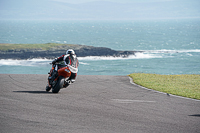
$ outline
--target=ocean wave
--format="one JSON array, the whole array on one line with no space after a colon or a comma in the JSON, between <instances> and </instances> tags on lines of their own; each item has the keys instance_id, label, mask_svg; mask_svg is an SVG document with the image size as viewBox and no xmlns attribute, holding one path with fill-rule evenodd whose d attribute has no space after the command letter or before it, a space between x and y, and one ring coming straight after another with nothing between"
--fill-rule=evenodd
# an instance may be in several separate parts
<instances>
[{"instance_id":1,"label":"ocean wave","mask_svg":"<svg viewBox=\"0 0 200 133\"><path fill-rule=\"evenodd\" d=\"M140 52L136 52L138 53L135 53L135 55L130 55L126 57L121 56L117 57L111 56L90 56L82 57L78 57L79 60L123 60L138 59L145 59L156 58L160 58L164 57L162 55L150 54Z\"/></svg>"},{"instance_id":2,"label":"ocean wave","mask_svg":"<svg viewBox=\"0 0 200 133\"><path fill-rule=\"evenodd\" d=\"M144 52L136 52L135 55L130 55L126 57L121 56L117 57L111 56L90 56L82 57L78 57L79 60L92 60L90 61L95 60L122 60L139 59L144 59L161 58L168 58L173 57L172 55L177 53L177 54L181 53L185 53L186 56L194 56L190 53L200 53L200 49L183 50L171 50L164 49L160 50L139 50Z\"/></svg>"},{"instance_id":3,"label":"ocean wave","mask_svg":"<svg viewBox=\"0 0 200 133\"><path fill-rule=\"evenodd\" d=\"M89 60L93 61L91 60L120 60L137 59L141 59L158 58L162 58L162 56L160 55L151 54L141 53L137 53L134 55L130 55L127 57L121 57L107 56L109 57L101 56L91 56L83 57L79 57L77 58L81 61L79 63L82 65L90 65L87 63L83 62L84 60L88 61ZM11 59L1 59L0 62L0 66L47 66L53 61L49 59L34 58L34 59L21 60Z\"/></svg>"},{"instance_id":4,"label":"ocean wave","mask_svg":"<svg viewBox=\"0 0 200 133\"><path fill-rule=\"evenodd\" d=\"M200 49L196 49L186 50L171 50L163 49L161 50L140 50L145 52L143 53L199 53L200 51Z\"/></svg>"},{"instance_id":5,"label":"ocean wave","mask_svg":"<svg viewBox=\"0 0 200 133\"><path fill-rule=\"evenodd\" d=\"M34 59L21 60L7 59L1 59L0 62L0 66L37 66L44 65L42 66L47 65L48 65L48 62L49 64L52 60L47 59L33 58Z\"/></svg>"},{"instance_id":6,"label":"ocean wave","mask_svg":"<svg viewBox=\"0 0 200 133\"><path fill-rule=\"evenodd\" d=\"M79 64L86 65L90 65L87 63L83 62L79 62Z\"/></svg>"}]
</instances>

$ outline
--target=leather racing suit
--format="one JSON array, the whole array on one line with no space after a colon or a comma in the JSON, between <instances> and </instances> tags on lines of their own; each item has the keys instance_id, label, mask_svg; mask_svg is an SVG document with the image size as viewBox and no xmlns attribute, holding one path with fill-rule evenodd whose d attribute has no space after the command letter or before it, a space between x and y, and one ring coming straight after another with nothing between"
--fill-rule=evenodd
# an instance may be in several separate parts
<instances>
[{"instance_id":1,"label":"leather racing suit","mask_svg":"<svg viewBox=\"0 0 200 133\"><path fill-rule=\"evenodd\" d=\"M57 62L61 62L63 61L65 66L66 65L70 66L69 67L71 72L71 75L68 80L72 80L70 81L74 82L77 75L78 70L79 62L75 54L66 54L68 55L63 55L53 60L52 64L55 64ZM58 68L55 68L56 71L60 68L64 67L63 66L63 65L58 65Z\"/></svg>"}]
</instances>

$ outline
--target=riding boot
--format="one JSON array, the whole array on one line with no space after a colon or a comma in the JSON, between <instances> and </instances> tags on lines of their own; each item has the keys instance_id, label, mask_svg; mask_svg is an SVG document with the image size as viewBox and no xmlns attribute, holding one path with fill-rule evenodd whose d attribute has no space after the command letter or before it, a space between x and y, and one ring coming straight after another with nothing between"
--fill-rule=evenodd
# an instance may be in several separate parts
<instances>
[{"instance_id":1,"label":"riding boot","mask_svg":"<svg viewBox=\"0 0 200 133\"><path fill-rule=\"evenodd\" d=\"M51 86L50 88L48 84L47 83L46 90L48 92L51 90Z\"/></svg>"},{"instance_id":2,"label":"riding boot","mask_svg":"<svg viewBox=\"0 0 200 133\"><path fill-rule=\"evenodd\" d=\"M69 86L71 83L68 77L67 79L65 79L63 87L65 87L65 88Z\"/></svg>"},{"instance_id":3,"label":"riding boot","mask_svg":"<svg viewBox=\"0 0 200 133\"><path fill-rule=\"evenodd\" d=\"M76 75L76 73L71 73L71 75L69 79L71 83L74 83L76 78L77 73Z\"/></svg>"}]
</instances>

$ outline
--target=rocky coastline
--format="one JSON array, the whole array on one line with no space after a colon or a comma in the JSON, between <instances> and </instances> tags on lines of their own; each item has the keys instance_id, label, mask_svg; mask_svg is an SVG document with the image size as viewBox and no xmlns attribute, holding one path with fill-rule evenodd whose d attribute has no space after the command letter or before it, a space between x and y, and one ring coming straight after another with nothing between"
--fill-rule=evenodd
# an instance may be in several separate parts
<instances>
[{"instance_id":1,"label":"rocky coastline","mask_svg":"<svg viewBox=\"0 0 200 133\"><path fill-rule=\"evenodd\" d=\"M78 57L95 56L107 56L122 57L126 58L127 57L130 55L135 55L135 52L143 52L141 51L119 51L113 50L109 48L103 47L97 47L82 45L74 45L72 46L64 46L54 47L50 49L46 50L43 50L39 48L37 49L10 49L5 51L1 50L0 51L0 59L26 59L39 58L43 58L52 59L61 55L65 54L66 50L69 49L74 49Z\"/></svg>"}]
</instances>

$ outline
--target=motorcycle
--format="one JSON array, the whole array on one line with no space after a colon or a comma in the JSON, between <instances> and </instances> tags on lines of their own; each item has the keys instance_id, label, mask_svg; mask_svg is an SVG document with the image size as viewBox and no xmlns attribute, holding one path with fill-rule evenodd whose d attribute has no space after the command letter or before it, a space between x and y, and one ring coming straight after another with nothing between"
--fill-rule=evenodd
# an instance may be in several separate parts
<instances>
[{"instance_id":1,"label":"motorcycle","mask_svg":"<svg viewBox=\"0 0 200 133\"><path fill-rule=\"evenodd\" d=\"M77 72L78 70L78 69L71 66L68 66L60 67L60 63L54 63L56 64L49 63L53 66L52 67L49 74L48 79L48 83L46 87L46 91L49 92L52 88L52 92L54 93L58 93L60 90L61 89L65 87L65 88L69 86L69 85L75 81L72 80L68 80L71 75L71 71L73 72Z\"/></svg>"}]
</instances>

